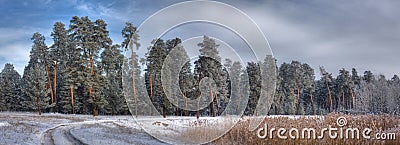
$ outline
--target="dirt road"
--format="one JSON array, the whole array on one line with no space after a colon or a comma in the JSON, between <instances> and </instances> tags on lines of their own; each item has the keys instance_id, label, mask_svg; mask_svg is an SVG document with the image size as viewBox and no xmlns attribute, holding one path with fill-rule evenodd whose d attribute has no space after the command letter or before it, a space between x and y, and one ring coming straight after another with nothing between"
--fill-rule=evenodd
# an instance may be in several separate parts
<instances>
[{"instance_id":1,"label":"dirt road","mask_svg":"<svg viewBox=\"0 0 400 145\"><path fill-rule=\"evenodd\" d=\"M104 145L115 144L122 145L126 144L157 145L162 145L166 144L149 135L135 124L131 116L103 116L95 117L88 115L74 115L52 114L45 114L40 116L32 113L24 113L0 112L0 144L30 144L35 145L39 144L46 145L93 145L91 144L99 145L106 144Z\"/></svg>"}]
</instances>

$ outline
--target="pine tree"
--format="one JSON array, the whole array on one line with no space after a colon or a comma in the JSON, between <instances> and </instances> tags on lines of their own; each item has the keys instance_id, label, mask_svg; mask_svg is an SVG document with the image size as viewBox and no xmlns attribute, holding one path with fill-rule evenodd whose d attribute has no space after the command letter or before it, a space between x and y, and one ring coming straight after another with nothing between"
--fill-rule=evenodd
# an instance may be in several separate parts
<instances>
[{"instance_id":1,"label":"pine tree","mask_svg":"<svg viewBox=\"0 0 400 145\"><path fill-rule=\"evenodd\" d=\"M102 68L105 74L105 78L107 79L107 83L108 85L106 90L104 90L104 91L106 95L106 99L108 103L107 108L108 112L111 112L112 115L121 114L127 114L128 110L123 94L122 85L122 69L124 56L121 53L120 46L118 45L114 45L108 49L105 49L101 54L101 56Z\"/></svg>"},{"instance_id":2,"label":"pine tree","mask_svg":"<svg viewBox=\"0 0 400 145\"><path fill-rule=\"evenodd\" d=\"M314 106L315 108L314 99L314 72L312 68L307 64L303 64L297 61L292 61L290 64L284 63L280 66L278 74L278 80L279 84L277 92L278 98L274 99L279 101L282 106L282 112L285 114L302 114L306 113L306 109L311 110L314 114ZM313 107L311 109L307 108L309 106Z\"/></svg>"},{"instance_id":3,"label":"pine tree","mask_svg":"<svg viewBox=\"0 0 400 145\"><path fill-rule=\"evenodd\" d=\"M70 80L71 84L70 84L73 89L70 94L71 94L71 102L74 102L73 105L74 112L76 113L89 114L91 106L89 106L87 102L88 98L90 98L92 94L89 95L89 88L91 92L91 87L89 80L92 76L91 74L89 60L89 50L93 45L93 41L91 36L93 36L93 30L94 24L90 21L88 17L84 17L80 18L75 16L70 20L69 31L69 38L72 44L71 49L72 52L76 51L75 55L78 55L78 58L72 62L77 64L71 69ZM76 83L76 86L73 84Z\"/></svg>"},{"instance_id":4,"label":"pine tree","mask_svg":"<svg viewBox=\"0 0 400 145\"><path fill-rule=\"evenodd\" d=\"M171 114L175 114L176 116L181 115L181 109L179 108L186 108L185 104L188 102L184 101L180 101L178 100L184 100L186 99L185 94L181 92L180 87L180 81L179 77L181 68L181 66L186 64L189 60L189 59L185 50L181 44L181 39L177 38L169 40L167 40L166 45L166 51L168 55L164 61L162 68L162 82L165 93L168 97L169 98L165 98L164 103L168 102L173 104L169 104L169 109L167 110L175 111L175 112ZM182 99L177 98L181 97L182 95Z\"/></svg>"},{"instance_id":5,"label":"pine tree","mask_svg":"<svg viewBox=\"0 0 400 145\"><path fill-rule=\"evenodd\" d=\"M399 114L400 110L400 78L396 75L395 75L389 80L388 85L389 85L388 88L389 90L387 98L388 108L388 112L392 114Z\"/></svg>"},{"instance_id":6,"label":"pine tree","mask_svg":"<svg viewBox=\"0 0 400 145\"><path fill-rule=\"evenodd\" d=\"M373 102L374 98L374 87L375 81L376 81L374 76L372 72L370 71L364 71L364 76L362 78L363 81L365 81L365 85L363 87L367 88L366 89L364 92L368 95L363 96L367 98L368 104L368 108L367 108L369 112L374 113L374 108L375 102Z\"/></svg>"},{"instance_id":7,"label":"pine tree","mask_svg":"<svg viewBox=\"0 0 400 145\"><path fill-rule=\"evenodd\" d=\"M269 114L269 110L271 107L275 98L277 88L277 84L276 83L278 79L278 69L276 63L277 60L271 55L267 54L262 62L260 60L260 68L262 79L260 98L258 104L259 107L255 108L258 109L255 111L259 112L258 114L263 116Z\"/></svg>"},{"instance_id":8,"label":"pine tree","mask_svg":"<svg viewBox=\"0 0 400 145\"><path fill-rule=\"evenodd\" d=\"M232 112L229 113L237 115L243 113L238 111L243 110L242 108L244 108L241 103L243 98L241 91L243 86L240 86L241 84L242 66L240 62L238 61L233 62L229 59L226 59L224 65L227 70L228 70L229 74L229 79L227 85L229 86L228 89L229 90L230 90L229 94L229 98L231 101L235 106L234 107L236 110Z\"/></svg>"},{"instance_id":9,"label":"pine tree","mask_svg":"<svg viewBox=\"0 0 400 145\"><path fill-rule=\"evenodd\" d=\"M339 71L339 75L337 77L338 88L339 92L337 92L339 97L340 95L342 100L340 104L344 107L341 107L346 110L351 109L353 105L351 104L353 104L354 96L352 91L354 86L354 83L352 77L349 73L349 71L348 71L343 68L343 69Z\"/></svg>"},{"instance_id":10,"label":"pine tree","mask_svg":"<svg viewBox=\"0 0 400 145\"><path fill-rule=\"evenodd\" d=\"M250 94L250 89L249 76L247 72L247 68L245 68L241 69L239 84L240 88L239 97L239 102L238 106L241 108L238 107L237 110L243 110L245 111L239 112L237 112L238 114L245 115L246 107L248 106L248 102Z\"/></svg>"},{"instance_id":11,"label":"pine tree","mask_svg":"<svg viewBox=\"0 0 400 145\"><path fill-rule=\"evenodd\" d=\"M109 36L109 32L106 27L107 27L106 21L99 19L94 22L93 33L94 41L93 39L94 46L89 48L89 59L91 71L91 78L89 78L89 85L88 83L89 89L89 95L90 97L89 102L91 102L92 113L95 117L96 116L98 115L102 108L108 104L107 100L105 99L105 95L103 91L107 85L106 82L106 78L102 75L101 62L98 61L99 53L105 49L109 49L112 45L112 41Z\"/></svg>"},{"instance_id":12,"label":"pine tree","mask_svg":"<svg viewBox=\"0 0 400 145\"><path fill-rule=\"evenodd\" d=\"M333 78L332 80L332 75L327 72L323 67L320 67L320 71L322 76L321 81L322 79L325 84L326 92L327 93L325 93L328 99L326 99L330 101L326 103L330 104L329 105L329 109L328 107L329 112L331 112L333 108L333 99L331 89Z\"/></svg>"},{"instance_id":13,"label":"pine tree","mask_svg":"<svg viewBox=\"0 0 400 145\"><path fill-rule=\"evenodd\" d=\"M180 86L182 93L182 98L183 96L185 105L184 112L185 116L189 116L189 113L188 108L189 108L187 99L194 99L195 93L195 83L194 76L191 70L191 63L189 62L187 62L182 68L180 72L179 78Z\"/></svg>"},{"instance_id":14,"label":"pine tree","mask_svg":"<svg viewBox=\"0 0 400 145\"><path fill-rule=\"evenodd\" d=\"M284 114L282 111L283 111L282 105L280 105L284 103L282 101L283 93L283 89L281 84L282 82L282 78L279 74L279 69L277 69L277 73L276 86L276 90L274 96L273 102L270 109L269 114L273 115Z\"/></svg>"},{"instance_id":15,"label":"pine tree","mask_svg":"<svg viewBox=\"0 0 400 145\"><path fill-rule=\"evenodd\" d=\"M208 85L209 90L209 97L212 101L208 108L209 111L205 113L211 116L218 115L223 109L221 105L225 103L226 97L226 71L223 70L219 53L217 49L219 46L214 39L204 36L202 42L197 45L200 47L200 54L199 59L195 61L195 80L197 80L196 87L199 86L200 80L207 77L215 81L216 85L216 90L213 91L211 81ZM199 117L200 115L200 111L197 111L196 116ZM197 93L199 94L196 96L200 96L200 91L198 87ZM218 108L221 107L221 111L220 108Z\"/></svg>"},{"instance_id":16,"label":"pine tree","mask_svg":"<svg viewBox=\"0 0 400 145\"><path fill-rule=\"evenodd\" d=\"M57 80L59 80L58 87L60 99L60 103L61 112L66 113L73 113L71 114L80 113L84 113L80 110L83 110L83 101L82 103L83 94L79 94L79 92L82 92L84 78L83 73L84 68L82 64L83 64L83 60L81 58L81 53L82 49L77 46L78 41L74 41L73 37L75 34L74 25L73 23L71 27L68 31L72 34L67 35L67 46L63 49L60 50L60 60L58 72L59 76Z\"/></svg>"},{"instance_id":17,"label":"pine tree","mask_svg":"<svg viewBox=\"0 0 400 145\"><path fill-rule=\"evenodd\" d=\"M163 85L162 81L162 77L168 77L168 75L163 76L161 72L162 68L165 63L165 59L167 55L168 55L166 42L165 42L162 40L161 39L162 46L158 47L159 48L163 48L158 50L160 51L156 51L155 50L156 54L154 58L157 58L156 62L153 68L154 68L155 75L154 79L155 83L155 91L156 99L158 96L158 100L159 100L161 105L161 109L160 111L162 114L164 118L168 115L172 114L176 111L175 110L166 95L164 91L164 87L170 87L172 86Z\"/></svg>"},{"instance_id":18,"label":"pine tree","mask_svg":"<svg viewBox=\"0 0 400 145\"><path fill-rule=\"evenodd\" d=\"M104 93L101 92L101 87L104 87L104 76L101 75L100 65L102 63L98 62L99 52L104 49L111 47L112 43L111 39L109 37L109 33L106 28L107 24L103 20L99 19L93 22L86 16L81 18L74 16L71 21L70 28L70 38L83 55L81 58L85 70L78 72L79 78L82 79L83 77L83 83L86 88L78 88L83 97L86 91L88 94L82 102L88 102L88 104L84 104L83 110L82 111L86 113L91 112L93 116L97 116L99 113L99 109L103 106L107 104L107 102L104 97Z\"/></svg>"},{"instance_id":19,"label":"pine tree","mask_svg":"<svg viewBox=\"0 0 400 145\"><path fill-rule=\"evenodd\" d=\"M66 29L64 24L60 22L56 22L54 25L53 32L52 31L51 35L53 38L54 42L52 46L50 48L50 53L49 57L50 67L53 71L52 76L53 76L52 81L53 82L52 87L53 90L52 103L55 104L52 109L53 112L56 112L58 103L57 100L60 98L58 94L57 96L57 91L59 87L56 85L62 80L57 80L57 78L61 77L59 73L59 69L60 63L66 63L63 61L66 61L65 56L66 56L65 49L67 49L68 45L68 38Z\"/></svg>"},{"instance_id":20,"label":"pine tree","mask_svg":"<svg viewBox=\"0 0 400 145\"><path fill-rule=\"evenodd\" d=\"M132 23L126 23L126 25L123 29L121 33L122 33L123 38L125 38L123 42L122 43L122 47L124 47L126 52L127 51L129 47L130 52L131 50L131 59L130 57L131 62L130 63L132 67L130 76L131 75L134 99L135 103L135 114L137 118L138 112L138 104L136 84L135 73L135 69L139 68L137 67L135 67L137 57L134 51L134 45L136 48L136 50L139 49L140 45L138 41L139 39L139 37L138 32L136 27L134 27Z\"/></svg>"},{"instance_id":21,"label":"pine tree","mask_svg":"<svg viewBox=\"0 0 400 145\"><path fill-rule=\"evenodd\" d=\"M352 68L351 77L352 85L351 83L350 90L352 102L352 109L354 109L357 107L355 106L356 104L355 100L356 101L355 91L358 87L359 89L359 86L361 79L359 75L358 74L357 70L354 68Z\"/></svg>"},{"instance_id":22,"label":"pine tree","mask_svg":"<svg viewBox=\"0 0 400 145\"><path fill-rule=\"evenodd\" d=\"M30 53L30 59L28 63L24 70L23 81L24 84L23 91L27 99L24 105L28 108L32 110L37 110L39 115L41 115L43 109L47 109L55 104L50 105L51 95L49 98L48 95L50 90L49 89L48 77L46 69L46 59L45 54L47 51L47 47L45 44L45 37L39 33L34 33L32 38L34 45L33 43L32 49Z\"/></svg>"},{"instance_id":23,"label":"pine tree","mask_svg":"<svg viewBox=\"0 0 400 145\"><path fill-rule=\"evenodd\" d=\"M371 106L370 106L373 113L381 114L384 113L388 113L388 105L387 99L389 90L388 86L388 82L385 77L384 75L379 75L378 78L375 83L373 91L373 95L371 103Z\"/></svg>"},{"instance_id":24,"label":"pine tree","mask_svg":"<svg viewBox=\"0 0 400 145\"><path fill-rule=\"evenodd\" d=\"M278 94L281 101L281 109L283 114L294 114L294 102L295 98L294 93L291 88L293 88L291 83L292 79L289 79L288 73L290 68L290 64L286 63L283 63L279 68L279 81L281 82L279 86L279 90L280 89Z\"/></svg>"},{"instance_id":25,"label":"pine tree","mask_svg":"<svg viewBox=\"0 0 400 145\"><path fill-rule=\"evenodd\" d=\"M139 62L138 57L139 56L135 55L134 65L130 64L133 62L128 59L132 59L130 58L124 57L123 61L122 74L123 81L122 81L124 86L123 91L125 97L125 101L127 106L133 114L148 115L154 115L155 112L151 106L150 108L151 102L146 100L142 98L148 95L146 87L146 83L144 86L142 83L135 83L134 87L136 88L136 97L134 97L133 81L131 80L133 79L132 72L134 72L134 78L135 82L145 82L145 76L140 75L142 74L141 66L145 66L146 60L145 58L141 58ZM132 87L133 88L128 88L128 87ZM141 99L137 98L141 97ZM141 63L141 65L138 64Z\"/></svg>"},{"instance_id":26,"label":"pine tree","mask_svg":"<svg viewBox=\"0 0 400 145\"><path fill-rule=\"evenodd\" d=\"M261 89L261 74L259 64L254 62L249 62L247 66L247 72L249 80L249 89L250 87L249 97L246 109L245 110L245 115L257 115L255 111L257 104L258 101L260 97Z\"/></svg>"},{"instance_id":27,"label":"pine tree","mask_svg":"<svg viewBox=\"0 0 400 145\"><path fill-rule=\"evenodd\" d=\"M152 102L158 112L161 112L164 117L169 113L168 109L170 105L167 101L166 103L166 97L163 90L161 80L161 69L163 65L164 59L165 59L167 54L166 50L166 46L164 40L160 39L159 39L152 41L152 46L148 48L148 52L146 62L147 67L146 72L146 86Z\"/></svg>"},{"instance_id":28,"label":"pine tree","mask_svg":"<svg viewBox=\"0 0 400 145\"><path fill-rule=\"evenodd\" d=\"M292 89L296 92L295 93L296 98L294 104L295 102L295 114L299 114L299 110L304 111L300 109L299 109L301 101L302 101L300 97L302 93L305 86L304 85L302 82L304 78L303 79L303 74L302 65L300 62L296 61L292 61L290 65L290 68L289 75L292 79L294 83L294 88Z\"/></svg>"},{"instance_id":29,"label":"pine tree","mask_svg":"<svg viewBox=\"0 0 400 145\"><path fill-rule=\"evenodd\" d=\"M313 95L315 91L315 79L314 70L308 64L304 63L305 64L302 64L301 68L303 72L302 75L302 79L301 83L304 84L301 86L304 86L302 96L303 105L302 103L304 109L307 109L311 111L301 110L308 114L315 114L315 106L314 95Z\"/></svg>"},{"instance_id":30,"label":"pine tree","mask_svg":"<svg viewBox=\"0 0 400 145\"><path fill-rule=\"evenodd\" d=\"M314 92L315 103L317 107L316 110L316 114L320 115L322 114L326 114L330 107L329 104L329 98L327 94L328 94L326 88L325 80L324 80L322 76L320 79L315 81L315 94Z\"/></svg>"}]
</instances>

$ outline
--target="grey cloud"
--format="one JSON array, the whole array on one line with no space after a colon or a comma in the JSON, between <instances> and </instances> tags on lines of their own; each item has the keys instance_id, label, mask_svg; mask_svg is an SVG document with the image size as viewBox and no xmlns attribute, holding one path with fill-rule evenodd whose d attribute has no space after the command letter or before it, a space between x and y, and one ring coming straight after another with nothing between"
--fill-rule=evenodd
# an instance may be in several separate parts
<instances>
[{"instance_id":1,"label":"grey cloud","mask_svg":"<svg viewBox=\"0 0 400 145\"><path fill-rule=\"evenodd\" d=\"M360 73L365 70L372 70L377 74L382 73L389 78L394 74L400 74L400 51L399 47L400 41L400 9L396 8L400 5L400 1L390 0L383 0L379 1L371 0L358 1L341 0L329 1L313 0L303 1L279 0L256 1L226 0L225 3L235 6L246 13L258 24L266 36L270 43L274 54L278 59L278 63L289 62L292 60L298 60L309 64L316 69L316 74L319 74L318 70L318 66L324 66L332 73L337 74L338 70L344 67L349 70L353 67L358 68ZM86 3L89 7L81 7L80 12L89 16L106 20L109 25L110 35L116 43L120 43L122 40L120 33L126 20L132 22L137 26L153 13L179 1L116 1L113 3L105 1ZM207 34L212 35L226 42L234 48L238 48L238 52L243 53L248 53L240 48L247 47L235 35L219 28L211 28L214 26L196 25L188 25L172 31L166 38L177 37L189 38L195 36ZM77 1L71 3L75 5L86 4ZM0 42L7 41L12 38L5 40L0 39ZM216 13L216 15L223 15L223 13ZM148 46L142 46L142 50ZM2 51L7 49L3 46Z\"/></svg>"},{"instance_id":2,"label":"grey cloud","mask_svg":"<svg viewBox=\"0 0 400 145\"><path fill-rule=\"evenodd\" d=\"M389 0L377 1L372 0L360 1L350 1L346 0L330 1L309 0L300 2L299 1L279 0L281 1L223 1L236 7L248 14L261 28L266 35L271 45L273 52L277 58L279 63L297 60L308 63L316 69L316 75L319 66L325 66L331 73L335 74L343 67L349 70L353 67L359 68L360 73L365 70L373 70L376 74L383 73L389 77L392 75L400 72L400 60L398 56L400 49L397 48L400 42L400 21L398 18L400 14L400 10L396 8L400 3L400 1ZM196 29L192 27L182 28L185 29L173 34L188 36L178 32L193 33L197 35L204 28L208 28L206 33L213 31L234 48L238 45L244 45L236 43L237 38L229 39L233 35L220 36L229 33L222 30L215 31L207 27L199 27ZM136 11L147 17L146 13L149 17L151 11L156 11L154 7L159 8L169 5L169 3L161 2L155 6L143 5L144 9L151 6L150 10ZM223 15L220 12L215 15ZM204 8L206 12L208 8Z\"/></svg>"},{"instance_id":3,"label":"grey cloud","mask_svg":"<svg viewBox=\"0 0 400 145\"><path fill-rule=\"evenodd\" d=\"M267 35L275 55L280 63L295 60L299 60L311 64L314 68L323 65L330 71L335 74L343 67L347 69L351 69L351 67L358 67L362 70L368 69L373 70L376 74L383 73L389 77L394 74L400 72L400 60L398 56L400 52L398 48L400 41L400 22L397 18L400 14L400 10L396 9L397 1L370 1L308 1L304 3L289 1L270 1L250 7L243 7L244 11L248 13L261 27Z\"/></svg>"}]
</instances>

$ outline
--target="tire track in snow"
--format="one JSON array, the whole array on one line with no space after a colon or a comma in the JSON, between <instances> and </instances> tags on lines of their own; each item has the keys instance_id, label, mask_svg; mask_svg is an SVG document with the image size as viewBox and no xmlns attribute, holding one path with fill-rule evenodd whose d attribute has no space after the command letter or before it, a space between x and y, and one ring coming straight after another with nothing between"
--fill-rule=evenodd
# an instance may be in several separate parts
<instances>
[{"instance_id":1,"label":"tire track in snow","mask_svg":"<svg viewBox=\"0 0 400 145\"><path fill-rule=\"evenodd\" d=\"M69 123L61 124L51 128L43 132L41 136L41 145L62 145L69 144L74 145L76 144L81 145L85 145L85 144L73 135L71 133L71 129L76 128L76 127L86 125L100 123L112 123L115 121L113 120L100 120L98 121L88 121Z\"/></svg>"},{"instance_id":2,"label":"tire track in snow","mask_svg":"<svg viewBox=\"0 0 400 145\"><path fill-rule=\"evenodd\" d=\"M83 143L78 139L72 135L70 131L75 127L77 126L75 125L66 125L62 124L64 125L59 125L53 128L49 129L43 133L41 140L41 144L44 145L86 145Z\"/></svg>"},{"instance_id":3,"label":"tire track in snow","mask_svg":"<svg viewBox=\"0 0 400 145\"><path fill-rule=\"evenodd\" d=\"M60 145L69 144L73 145L102 144L110 144L108 143L116 144L153 144L162 145L166 144L152 137L146 133L126 125L118 120L95 120L93 121L87 121L70 123L60 124L47 130L42 133L40 141L42 145ZM82 136L76 136L76 132L83 129L83 130L90 129L87 131L91 132L91 128L95 129L101 128L105 129L110 132L102 132L98 134L94 132ZM117 128L110 127L109 123L114 124ZM131 129L136 131L130 131ZM104 136L98 136L102 134Z\"/></svg>"}]
</instances>

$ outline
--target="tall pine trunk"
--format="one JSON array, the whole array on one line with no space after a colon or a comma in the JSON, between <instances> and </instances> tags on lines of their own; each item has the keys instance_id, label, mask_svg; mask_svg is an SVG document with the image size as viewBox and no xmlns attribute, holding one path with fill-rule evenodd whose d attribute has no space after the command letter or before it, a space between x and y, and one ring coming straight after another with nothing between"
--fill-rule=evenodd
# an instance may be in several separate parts
<instances>
[{"instance_id":1,"label":"tall pine trunk","mask_svg":"<svg viewBox=\"0 0 400 145\"><path fill-rule=\"evenodd\" d=\"M54 94L53 89L50 78L50 72L48 68L48 65L45 61L45 67L47 76L48 84L49 87L52 100L52 105L54 105L52 109L53 113L57 112L56 111L55 104L55 98Z\"/></svg>"},{"instance_id":2,"label":"tall pine trunk","mask_svg":"<svg viewBox=\"0 0 400 145\"><path fill-rule=\"evenodd\" d=\"M149 75L150 89L150 97L152 104L154 102L153 89L153 85L152 82L153 84L152 75L153 77L152 70L152 65L150 62ZM152 111L154 110L150 109L150 114L154 113Z\"/></svg>"},{"instance_id":3,"label":"tall pine trunk","mask_svg":"<svg viewBox=\"0 0 400 145\"><path fill-rule=\"evenodd\" d=\"M40 99L40 95L35 96L37 97L37 102L38 114L41 115L41 108ZM39 82L39 81L37 78L37 83L40 83ZM38 85L39 85L40 84L38 84Z\"/></svg>"},{"instance_id":4,"label":"tall pine trunk","mask_svg":"<svg viewBox=\"0 0 400 145\"><path fill-rule=\"evenodd\" d=\"M336 111L337 107L337 101L336 96L337 95L333 96L333 101L332 99L333 103L332 111Z\"/></svg>"},{"instance_id":5,"label":"tall pine trunk","mask_svg":"<svg viewBox=\"0 0 400 145\"><path fill-rule=\"evenodd\" d=\"M315 106L313 96L311 89L310 90L310 98L312 105L313 115L315 115Z\"/></svg>"},{"instance_id":6,"label":"tall pine trunk","mask_svg":"<svg viewBox=\"0 0 400 145\"><path fill-rule=\"evenodd\" d=\"M330 88L328 84L328 81L326 76L323 77L325 77L325 81L328 92L329 101L330 105L329 108L329 112L331 112L332 108L332 103L333 105L332 98Z\"/></svg>"},{"instance_id":7,"label":"tall pine trunk","mask_svg":"<svg viewBox=\"0 0 400 145\"><path fill-rule=\"evenodd\" d=\"M137 96L135 82L135 73L134 75L135 69L135 55L133 49L132 50L131 62L132 64L132 81L133 91L135 103L135 116L138 117L138 105Z\"/></svg>"},{"instance_id":8,"label":"tall pine trunk","mask_svg":"<svg viewBox=\"0 0 400 145\"><path fill-rule=\"evenodd\" d=\"M155 93L157 93L157 73L154 74L154 87L153 86ZM153 95L154 95L154 92ZM160 104L163 105L163 104ZM163 100L162 100L163 101ZM163 110L162 110L163 111ZM163 113L163 112L162 112Z\"/></svg>"},{"instance_id":9,"label":"tall pine trunk","mask_svg":"<svg viewBox=\"0 0 400 145\"><path fill-rule=\"evenodd\" d=\"M296 79L295 84L297 90L296 103L296 109L295 107L296 111L296 115L297 114L299 113L298 109L300 104L300 89L298 85L298 79L297 81Z\"/></svg>"},{"instance_id":10,"label":"tall pine trunk","mask_svg":"<svg viewBox=\"0 0 400 145\"><path fill-rule=\"evenodd\" d=\"M74 88L73 84L70 84L70 92L71 102L71 106L72 114L75 114L74 105ZM70 80L72 83L72 72L71 70L69 74L70 76Z\"/></svg>"},{"instance_id":11,"label":"tall pine trunk","mask_svg":"<svg viewBox=\"0 0 400 145\"><path fill-rule=\"evenodd\" d=\"M211 83L209 83L210 95L211 104L210 105L210 109L211 111L210 112L212 117L215 117L214 104L214 102L213 97L214 99L211 85Z\"/></svg>"},{"instance_id":12,"label":"tall pine trunk","mask_svg":"<svg viewBox=\"0 0 400 145\"><path fill-rule=\"evenodd\" d=\"M241 104L242 98L243 96L241 91L237 102L237 104L236 113L239 114L242 112L238 112L239 108L241 108Z\"/></svg>"},{"instance_id":13,"label":"tall pine trunk","mask_svg":"<svg viewBox=\"0 0 400 145\"><path fill-rule=\"evenodd\" d=\"M215 97L216 95L216 101L217 113L216 113L218 117L219 113L219 105L218 94L216 92Z\"/></svg>"},{"instance_id":14,"label":"tall pine trunk","mask_svg":"<svg viewBox=\"0 0 400 145\"><path fill-rule=\"evenodd\" d=\"M92 108L92 115L94 116L98 116L98 111L96 103L96 97L97 96L93 95L94 87L95 85L94 84L90 85L89 83L89 89L88 87L89 92L89 96L92 97L93 101ZM90 59L91 71L92 78L94 81L94 65L93 58L92 54L90 54L89 59Z\"/></svg>"},{"instance_id":15,"label":"tall pine trunk","mask_svg":"<svg viewBox=\"0 0 400 145\"><path fill-rule=\"evenodd\" d=\"M40 98L38 94L37 98L37 102L38 114L41 115L41 111Z\"/></svg>"},{"instance_id":16,"label":"tall pine trunk","mask_svg":"<svg viewBox=\"0 0 400 145\"><path fill-rule=\"evenodd\" d=\"M57 85L57 76L58 66L58 62L56 59L55 65L53 77L53 85L54 91L53 95L54 97L54 102L52 103L55 103L53 107L53 112L56 111L57 95L56 96L57 92L57 87L56 89Z\"/></svg>"},{"instance_id":17,"label":"tall pine trunk","mask_svg":"<svg viewBox=\"0 0 400 145\"><path fill-rule=\"evenodd\" d=\"M350 86L350 91L352 99L351 106L351 108L355 108L355 99L353 90Z\"/></svg>"},{"instance_id":18,"label":"tall pine trunk","mask_svg":"<svg viewBox=\"0 0 400 145\"><path fill-rule=\"evenodd\" d=\"M342 104L342 109L346 109L345 99L345 95L343 87L342 88L342 102L343 106Z\"/></svg>"},{"instance_id":19,"label":"tall pine trunk","mask_svg":"<svg viewBox=\"0 0 400 145\"><path fill-rule=\"evenodd\" d=\"M183 93L183 97L185 98L183 98L185 102L185 116L188 116L189 115L188 110L187 97L186 91Z\"/></svg>"},{"instance_id":20,"label":"tall pine trunk","mask_svg":"<svg viewBox=\"0 0 400 145\"><path fill-rule=\"evenodd\" d=\"M200 111L199 113L200 109L200 99L198 99L197 105L196 118L199 119L200 115ZM198 94L198 96L199 98L201 93L200 90L201 92L200 87L200 81L202 76L201 75L200 73L199 75L199 79L197 85L198 83L198 90L199 88Z\"/></svg>"},{"instance_id":21,"label":"tall pine trunk","mask_svg":"<svg viewBox=\"0 0 400 145\"><path fill-rule=\"evenodd\" d=\"M72 114L75 114L74 105L74 90L72 84L70 87L71 100L71 104Z\"/></svg>"},{"instance_id":22,"label":"tall pine trunk","mask_svg":"<svg viewBox=\"0 0 400 145\"><path fill-rule=\"evenodd\" d=\"M349 109L350 108L350 104L349 106L351 100L348 92L347 91L345 95L346 97L346 109Z\"/></svg>"}]
</instances>

